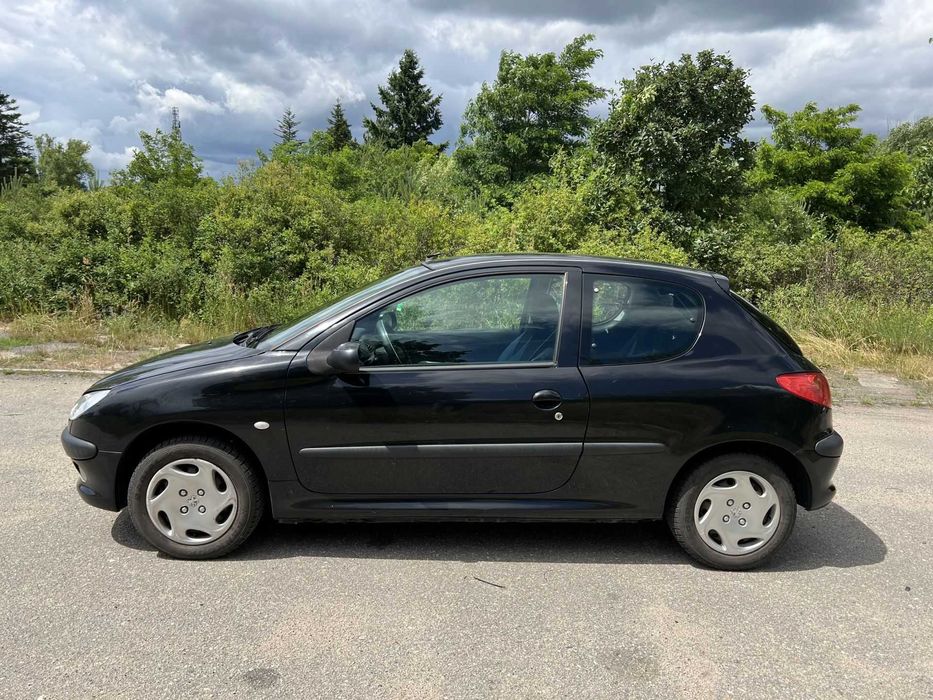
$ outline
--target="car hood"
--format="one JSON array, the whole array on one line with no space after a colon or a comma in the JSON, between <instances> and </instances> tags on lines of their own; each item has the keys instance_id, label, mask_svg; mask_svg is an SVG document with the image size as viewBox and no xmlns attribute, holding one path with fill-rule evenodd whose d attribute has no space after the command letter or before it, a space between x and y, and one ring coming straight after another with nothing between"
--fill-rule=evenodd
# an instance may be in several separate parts
<instances>
[{"instance_id":1,"label":"car hood","mask_svg":"<svg viewBox=\"0 0 933 700\"><path fill-rule=\"evenodd\" d=\"M261 353L260 349L234 344L231 336L212 340L202 343L183 347L139 362L122 369L96 382L88 391L107 389L136 380L147 379L172 372L204 366L246 357Z\"/></svg>"}]
</instances>

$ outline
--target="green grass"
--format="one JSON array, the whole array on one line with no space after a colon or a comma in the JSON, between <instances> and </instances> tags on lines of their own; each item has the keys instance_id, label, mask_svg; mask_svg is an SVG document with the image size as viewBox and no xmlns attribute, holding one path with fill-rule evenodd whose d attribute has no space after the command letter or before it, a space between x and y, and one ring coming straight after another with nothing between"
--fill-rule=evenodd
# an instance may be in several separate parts
<instances>
[{"instance_id":1,"label":"green grass","mask_svg":"<svg viewBox=\"0 0 933 700\"><path fill-rule=\"evenodd\" d=\"M14 337L0 337L0 350L7 350L31 344L29 339Z\"/></svg>"},{"instance_id":2,"label":"green grass","mask_svg":"<svg viewBox=\"0 0 933 700\"><path fill-rule=\"evenodd\" d=\"M817 294L801 288L788 288L775 291L761 306L796 338L810 358L822 366L849 371L856 367L868 367L891 372L908 379L933 380L933 307L919 308L882 300L872 301Z\"/></svg>"}]
</instances>

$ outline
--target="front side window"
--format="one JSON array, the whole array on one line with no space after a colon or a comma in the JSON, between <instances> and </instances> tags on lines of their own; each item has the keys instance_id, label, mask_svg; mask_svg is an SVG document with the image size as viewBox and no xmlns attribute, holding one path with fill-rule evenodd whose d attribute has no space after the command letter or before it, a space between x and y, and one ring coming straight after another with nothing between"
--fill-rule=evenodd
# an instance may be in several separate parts
<instances>
[{"instance_id":1,"label":"front side window","mask_svg":"<svg viewBox=\"0 0 933 700\"><path fill-rule=\"evenodd\" d=\"M587 274L585 278L585 305L589 312L584 323L584 333L581 362L590 365L609 365L657 361L674 357L688 350L696 340L702 326L704 308L701 295L682 286L658 281L618 276L603 276Z\"/></svg>"},{"instance_id":2,"label":"front side window","mask_svg":"<svg viewBox=\"0 0 933 700\"><path fill-rule=\"evenodd\" d=\"M390 304L360 319L354 327L351 339L360 343L362 356L367 364L373 366L553 362L556 356L557 341L565 279L562 273L499 275L451 282L419 292Z\"/></svg>"}]
</instances>

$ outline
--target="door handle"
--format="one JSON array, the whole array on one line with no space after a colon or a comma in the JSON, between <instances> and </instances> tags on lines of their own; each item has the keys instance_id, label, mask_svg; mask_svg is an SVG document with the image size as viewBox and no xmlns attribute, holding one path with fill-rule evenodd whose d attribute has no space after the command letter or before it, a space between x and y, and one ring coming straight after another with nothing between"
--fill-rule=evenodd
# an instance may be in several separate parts
<instances>
[{"instance_id":1,"label":"door handle","mask_svg":"<svg viewBox=\"0 0 933 700\"><path fill-rule=\"evenodd\" d=\"M536 407L542 410L553 410L557 408L561 405L562 399L561 395L556 391L544 389L546 390L540 390L533 395L532 401Z\"/></svg>"}]
</instances>

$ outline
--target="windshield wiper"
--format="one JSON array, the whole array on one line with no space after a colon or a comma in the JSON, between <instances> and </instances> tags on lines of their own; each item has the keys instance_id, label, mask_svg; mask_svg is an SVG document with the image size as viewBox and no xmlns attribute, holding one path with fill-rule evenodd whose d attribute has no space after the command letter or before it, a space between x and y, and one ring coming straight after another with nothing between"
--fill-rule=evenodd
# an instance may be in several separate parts
<instances>
[{"instance_id":1,"label":"windshield wiper","mask_svg":"<svg viewBox=\"0 0 933 700\"><path fill-rule=\"evenodd\" d=\"M238 334L233 338L233 342L237 344L249 347L255 347L261 339L267 335L280 324L273 324L252 329Z\"/></svg>"}]
</instances>

